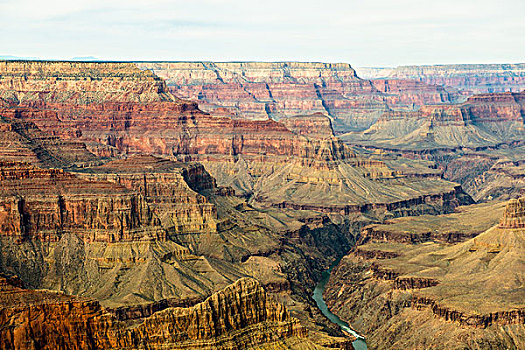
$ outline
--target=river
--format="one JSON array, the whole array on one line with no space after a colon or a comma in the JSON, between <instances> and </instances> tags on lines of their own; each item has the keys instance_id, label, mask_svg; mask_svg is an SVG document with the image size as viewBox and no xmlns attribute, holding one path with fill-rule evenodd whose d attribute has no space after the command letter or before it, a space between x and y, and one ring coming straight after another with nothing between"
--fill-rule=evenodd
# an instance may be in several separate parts
<instances>
[{"instance_id":1,"label":"river","mask_svg":"<svg viewBox=\"0 0 525 350\"><path fill-rule=\"evenodd\" d=\"M353 330L349 325L334 314L330 312L323 298L323 293L330 276L330 274L334 266L340 261L338 260L327 270L322 273L321 279L315 288L312 296L321 312L332 322L336 324L343 330L353 335L358 338L352 343L354 349L359 350L366 350L367 348L366 342L364 338Z\"/></svg>"}]
</instances>

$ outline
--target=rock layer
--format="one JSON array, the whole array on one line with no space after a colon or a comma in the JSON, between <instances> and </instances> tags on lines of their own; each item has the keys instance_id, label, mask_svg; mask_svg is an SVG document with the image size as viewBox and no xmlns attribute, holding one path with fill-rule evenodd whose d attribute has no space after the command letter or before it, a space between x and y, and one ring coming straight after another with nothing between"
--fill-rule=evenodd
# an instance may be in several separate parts
<instances>
[{"instance_id":1,"label":"rock layer","mask_svg":"<svg viewBox=\"0 0 525 350\"><path fill-rule=\"evenodd\" d=\"M438 349L474 348L519 349L525 344L525 310L523 290L519 285L525 270L521 258L525 245L523 228L514 227L514 218L523 217L519 199L510 201L506 206L501 223L471 238L455 244L443 244L430 240L423 244L413 244L410 239L401 240L394 236L370 236L362 241L355 251L346 256L332 274L325 295L328 305L341 317L349 320L358 331L368 335L367 342L379 349L407 347L412 348L432 347ZM494 204L468 208L460 215L450 214L432 220L444 226L443 230L459 218L474 222L478 230L485 225L478 222L493 209ZM412 224L407 219L396 219L391 230L401 236L400 227L406 227L404 233L407 237L424 233L419 222L423 219L415 218ZM492 218L493 224L498 218Z\"/></svg>"},{"instance_id":2,"label":"rock layer","mask_svg":"<svg viewBox=\"0 0 525 350\"><path fill-rule=\"evenodd\" d=\"M383 115L378 122L364 132L347 134L343 137L346 141L394 149L420 149L468 147L472 148L493 146L523 139L525 131L525 92L523 93L509 93L477 95L470 97L465 103L453 105L429 105L423 106L416 112L388 112Z\"/></svg>"},{"instance_id":3,"label":"rock layer","mask_svg":"<svg viewBox=\"0 0 525 350\"><path fill-rule=\"evenodd\" d=\"M386 78L393 79L407 79L416 80L421 82L449 87L464 91L468 95L476 93L520 92L525 89L525 64L460 64L458 65L411 66L401 66L393 69L357 68L359 76L368 79Z\"/></svg>"},{"instance_id":4,"label":"rock layer","mask_svg":"<svg viewBox=\"0 0 525 350\"><path fill-rule=\"evenodd\" d=\"M259 62L218 63L214 62L178 62L150 63L137 63L141 69L149 69L166 80L172 92L180 98L198 101L202 109L211 113L225 113L243 118L262 119L274 118L279 119L283 117L320 112L333 117L335 130L365 127L377 118L377 112L385 109L386 105L382 97L369 81L359 79L349 64L343 64L284 62L267 63Z\"/></svg>"},{"instance_id":5,"label":"rock layer","mask_svg":"<svg viewBox=\"0 0 525 350\"><path fill-rule=\"evenodd\" d=\"M307 338L307 332L295 319L291 318L284 307L270 299L256 281L249 279L242 279L200 303L188 308L169 308L149 316L132 328L127 328L125 324L109 313L93 300L76 298L51 292L29 291L13 285L2 277L0 295L2 302L0 309L1 338L0 349L53 349L60 348L83 349L121 349L140 348L159 349L168 347L174 349L237 349L285 347L295 349L310 348L314 346Z\"/></svg>"},{"instance_id":6,"label":"rock layer","mask_svg":"<svg viewBox=\"0 0 525 350\"><path fill-rule=\"evenodd\" d=\"M54 77L70 67L66 64L41 62L23 64L14 62L5 64L4 94L21 97L10 100L10 119L34 123L44 132L58 135L65 139L86 142L89 150L100 156L108 157L139 153L150 153L169 156L186 161L191 160L202 161L221 186L232 186L238 193L272 206L288 205L326 211L341 212L331 191L326 191L326 184L337 187L344 197L344 207L371 206L375 203L404 207L435 199L453 196L457 193L455 186L438 179L407 179L381 162L358 158L351 150L331 135L329 120L320 116L287 119L282 123L271 120L245 120L214 116L201 112L195 104L178 100L166 91L165 86L147 71L123 64L87 64L81 71L81 63L75 63L72 72L65 73L67 98L58 93L37 95L35 89L42 88L43 80L50 91L60 91L62 82ZM309 84L319 79L331 84L366 84L357 78L348 65L305 65L291 65L290 75ZM276 79L290 79L282 76L285 65L270 65L267 69L278 72ZM262 73L256 64L250 74L265 77L268 72ZM309 198L304 196L305 192L316 193ZM96 81L91 85L85 86L86 81ZM321 79L316 75L322 70ZM288 180L282 183L278 177ZM241 69L252 67L240 65ZM80 93L85 88L89 93ZM91 92L94 97L87 99ZM447 202L443 207L450 208Z\"/></svg>"}]
</instances>

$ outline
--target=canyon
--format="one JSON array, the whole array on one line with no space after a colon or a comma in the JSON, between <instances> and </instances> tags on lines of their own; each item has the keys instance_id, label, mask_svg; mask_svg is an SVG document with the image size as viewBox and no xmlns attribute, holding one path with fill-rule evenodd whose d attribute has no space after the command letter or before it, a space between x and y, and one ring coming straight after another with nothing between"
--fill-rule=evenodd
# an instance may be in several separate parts
<instances>
[{"instance_id":1,"label":"canyon","mask_svg":"<svg viewBox=\"0 0 525 350\"><path fill-rule=\"evenodd\" d=\"M496 290L487 299L487 308L474 315L465 311L468 305L449 303L454 294L409 294L412 289L453 290L462 283L452 270L435 276L422 270L399 271L383 262L405 265L407 256L459 254L475 244L480 255L488 241L496 241L501 249L510 243L497 237L510 229L509 241L520 242L522 201L513 201L497 229L490 229L503 213L503 202L523 193L523 94L515 92L467 96L458 90L415 79L363 80L349 64L283 62L279 63L1 61L0 66L0 328L2 349L71 348L80 349L123 348L317 349L330 348L351 349L355 336L342 332L317 309L311 295L324 270L350 251L335 268L324 296L329 307L354 326L353 316L364 318L354 325L368 338L370 347L381 347L381 336L393 337L386 329L375 329L380 322L399 326L402 318L389 322L382 301L415 315L426 312L474 329L491 329L491 333L476 331L456 334L479 343L521 345L523 317L518 287L509 279L504 283L517 291L501 309L488 306L502 291ZM397 294L391 299L366 299L361 287L376 291L388 291L391 283ZM515 334L506 340L494 327L502 324ZM409 344L393 338L382 344ZM367 286L370 273L380 282ZM498 277L502 264L489 271ZM504 263L513 264L514 249ZM399 331L399 339L413 331ZM487 256L474 256L485 264Z\"/></svg>"},{"instance_id":2,"label":"canyon","mask_svg":"<svg viewBox=\"0 0 525 350\"><path fill-rule=\"evenodd\" d=\"M363 229L360 241L350 254L346 255L331 276L324 295L328 305L341 318L347 320L360 332L368 334L367 343L377 349L412 348L458 349L462 348L477 349L493 348L497 349L520 348L524 347L524 291L519 282L523 277L524 268L522 258L524 246L523 226L525 198L511 200L504 207L498 202L458 208L458 212L439 216L395 219L386 224L368 226Z\"/></svg>"},{"instance_id":3,"label":"canyon","mask_svg":"<svg viewBox=\"0 0 525 350\"><path fill-rule=\"evenodd\" d=\"M468 95L484 93L517 92L522 92L525 88L525 64L468 64L446 65L401 66L394 68L356 68L359 76L366 79L379 80L387 79L402 80L407 79L433 85L437 85L458 90L463 94Z\"/></svg>"},{"instance_id":4,"label":"canyon","mask_svg":"<svg viewBox=\"0 0 525 350\"><path fill-rule=\"evenodd\" d=\"M136 64L142 69L148 69L166 80L171 92L179 98L197 101L204 111L219 115L229 115L235 118L262 119L278 119L303 114L322 113L330 117L336 132L367 128L385 111L392 107L412 109L416 106L432 103L447 103L455 100L456 96L439 86L408 80L404 81L398 80L383 84L359 78L353 68L348 64L339 63L335 64L290 62L265 63L261 62L160 62L156 63L140 62Z\"/></svg>"}]
</instances>

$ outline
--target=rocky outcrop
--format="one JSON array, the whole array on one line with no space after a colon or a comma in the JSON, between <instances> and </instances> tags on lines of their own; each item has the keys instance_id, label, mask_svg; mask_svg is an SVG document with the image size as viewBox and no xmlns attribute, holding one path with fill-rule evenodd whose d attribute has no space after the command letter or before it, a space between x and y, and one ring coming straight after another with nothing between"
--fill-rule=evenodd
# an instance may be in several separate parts
<instances>
[{"instance_id":1,"label":"rocky outcrop","mask_svg":"<svg viewBox=\"0 0 525 350\"><path fill-rule=\"evenodd\" d=\"M202 165L195 163L180 163L152 156L136 155L125 159L113 161L100 166L86 169L76 175L81 178L96 182L110 182L126 188L143 197L163 228L170 234L182 234L215 231L217 218L216 208L199 192L209 192L214 193L217 188L215 181L206 171Z\"/></svg>"},{"instance_id":2,"label":"rocky outcrop","mask_svg":"<svg viewBox=\"0 0 525 350\"><path fill-rule=\"evenodd\" d=\"M29 291L12 285L5 279L0 279L2 287L0 294L2 302L0 309L0 349L55 349L60 348L83 349L103 349L108 348L119 349L140 348L159 349L167 347L175 349L247 349L255 347L268 348L287 344L287 339L293 340L288 346L294 349L307 348L314 345L307 339L307 332L296 319L291 318L285 308L268 297L265 292L255 280L242 279L200 303L188 308L167 308L143 319L138 325L128 328L93 300L76 298L61 294L39 291Z\"/></svg>"},{"instance_id":3,"label":"rocky outcrop","mask_svg":"<svg viewBox=\"0 0 525 350\"><path fill-rule=\"evenodd\" d=\"M428 298L415 295L412 300L412 307L418 310L422 310L429 307L434 315L446 321L453 322L464 327L471 327L484 329L493 325L505 325L516 324L521 325L525 324L525 309L521 309L495 312L483 315L473 315L448 308L440 305L435 301Z\"/></svg>"},{"instance_id":4,"label":"rocky outcrop","mask_svg":"<svg viewBox=\"0 0 525 350\"><path fill-rule=\"evenodd\" d=\"M330 212L339 213L343 215L348 215L352 213L362 213L378 211L387 211L392 213L396 216L418 215L426 213L425 208L418 213L418 206L423 205L429 205L434 204L433 209L438 212L447 212L451 210L455 207L462 204L471 204L472 200L469 196L464 194L460 187L455 187L452 191L435 195L427 195L415 198L387 203L373 203L361 205L357 204L351 205L335 205L331 206L326 203L322 205L297 204L286 202L277 203L272 205L273 207L284 208L290 208L296 210L312 210L330 213Z\"/></svg>"},{"instance_id":5,"label":"rocky outcrop","mask_svg":"<svg viewBox=\"0 0 525 350\"><path fill-rule=\"evenodd\" d=\"M90 105L92 109L103 108L97 105L107 102L127 102L148 103L160 101L174 101L173 96L167 93L167 87L163 80L148 71L139 69L132 63L104 62L72 62L50 61L0 61L0 97L10 105L20 105L35 107L50 104Z\"/></svg>"},{"instance_id":6,"label":"rocky outcrop","mask_svg":"<svg viewBox=\"0 0 525 350\"><path fill-rule=\"evenodd\" d=\"M163 239L166 235L159 222L154 216L143 197L125 189L124 187L104 181L94 182L85 181L72 174L59 170L37 168L26 163L12 162L0 162L1 194L0 219L1 235L15 237L20 240L36 238L47 241L57 241L63 233L72 232L79 235L86 241L99 241L108 242L147 239Z\"/></svg>"},{"instance_id":7,"label":"rocky outcrop","mask_svg":"<svg viewBox=\"0 0 525 350\"><path fill-rule=\"evenodd\" d=\"M385 100L390 108L395 110L402 109L416 109L421 106L435 104L447 104L455 102L459 100L459 96L453 91L447 91L443 86L427 84L421 81L405 79L376 79L371 81L375 88L384 94Z\"/></svg>"},{"instance_id":8,"label":"rocky outcrop","mask_svg":"<svg viewBox=\"0 0 525 350\"><path fill-rule=\"evenodd\" d=\"M326 116L321 113L316 113L316 114L300 116L286 117L279 120L291 131L299 135L302 135L313 138L325 139L335 137L332 127L331 120Z\"/></svg>"},{"instance_id":9,"label":"rocky outcrop","mask_svg":"<svg viewBox=\"0 0 525 350\"><path fill-rule=\"evenodd\" d=\"M272 63L256 62L221 63L213 62L173 62L157 63L145 62L136 64L143 69L149 69L159 76L165 79L174 95L181 98L198 101L202 109L213 114L218 113L253 119L279 119L283 117L318 112L323 113L333 118L335 130L346 130L350 128L364 128L377 118L377 112L385 109L386 105L381 96L369 81L359 79L349 64L338 63L334 64L323 63L279 62Z\"/></svg>"},{"instance_id":10,"label":"rocky outcrop","mask_svg":"<svg viewBox=\"0 0 525 350\"><path fill-rule=\"evenodd\" d=\"M98 159L95 155L88 151L84 143L73 140L64 140L43 132L33 122L25 122L18 119L8 117L12 111L8 110L2 111L0 108L0 160L11 161L25 161L39 166L66 167L92 165L98 163Z\"/></svg>"},{"instance_id":11,"label":"rocky outcrop","mask_svg":"<svg viewBox=\"0 0 525 350\"><path fill-rule=\"evenodd\" d=\"M499 227L503 229L520 229L525 228L525 197L517 199L512 199L507 205L503 214L503 216L500 222Z\"/></svg>"}]
</instances>

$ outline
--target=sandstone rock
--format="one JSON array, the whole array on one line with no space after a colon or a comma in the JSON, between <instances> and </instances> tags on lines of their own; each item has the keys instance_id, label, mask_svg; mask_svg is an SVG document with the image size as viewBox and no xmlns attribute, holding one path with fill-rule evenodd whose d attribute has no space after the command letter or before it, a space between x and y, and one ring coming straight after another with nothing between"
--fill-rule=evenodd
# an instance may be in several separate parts
<instances>
[{"instance_id":1,"label":"sandstone rock","mask_svg":"<svg viewBox=\"0 0 525 350\"><path fill-rule=\"evenodd\" d=\"M97 302L87 299L81 299L51 292L25 290L10 284L11 282L2 277L0 295L2 302L0 309L0 349L53 349L60 348L83 349L99 349L108 348L119 349L142 348L159 349L168 347L175 349L228 349L271 348L285 346L294 349L312 348L316 346L307 338L307 332L296 319L291 318L285 308L268 297L264 291L256 281L249 279L242 279L200 303L188 308L167 308L146 318L137 325L129 328L122 322L102 308Z\"/></svg>"},{"instance_id":2,"label":"sandstone rock","mask_svg":"<svg viewBox=\"0 0 525 350\"><path fill-rule=\"evenodd\" d=\"M500 223L499 227L505 229L516 229L525 228L525 197L520 198L511 200L507 205Z\"/></svg>"},{"instance_id":3,"label":"sandstone rock","mask_svg":"<svg viewBox=\"0 0 525 350\"><path fill-rule=\"evenodd\" d=\"M85 101L77 90L75 98L62 99L55 95L46 95L32 102L22 99L13 103L11 110L18 119L34 123L45 132L59 134L62 138L86 141L90 150L101 156L110 156L140 153L150 153L169 156L185 161L194 160L203 162L210 173L217 178L219 185L232 187L241 195L251 196L266 205L338 212L350 212L373 207L373 202L395 210L415 204L454 197L458 193L455 186L438 179L400 179L404 175L390 169L382 162L358 158L351 150L331 135L327 118L308 119L310 123L316 123L318 130L305 137L305 121L291 119L293 132L282 123L271 120L242 120L212 116L198 110L195 104L180 101L169 94L151 74L119 64L86 65L83 72L81 63L75 63L73 72L82 71L82 73L64 73L71 82L67 86L70 92L83 88L84 78L108 80L107 84L99 83L89 87L102 95L91 103ZM51 78L61 66L42 62L30 65L34 70L24 71L25 77L14 87L8 85L5 92L17 95L17 91L31 91L38 88L41 80ZM326 69L327 82L347 81L362 84L347 65L333 66L316 65L312 68L292 65L301 80L301 73L314 80L319 69ZM19 65L6 63L6 80L21 75ZM337 187L347 205L336 204L333 191L326 191L326 185ZM260 73L257 66L252 74L257 77ZM62 86L54 80L53 90ZM384 180L391 181L394 185L384 185ZM106 94L105 86L110 87L111 94ZM137 93L128 97L127 90ZM442 207L446 210L451 206L447 203ZM41 113L26 108L47 111ZM46 118L47 113L57 118ZM334 70L339 78L334 77ZM302 72L303 67L308 73Z\"/></svg>"},{"instance_id":4,"label":"sandstone rock","mask_svg":"<svg viewBox=\"0 0 525 350\"><path fill-rule=\"evenodd\" d=\"M83 166L97 163L98 159L95 155L88 151L84 143L73 140L64 140L54 136L50 136L39 129L34 123L22 121L18 119L8 117L12 111L8 109L4 111L0 110L0 160L13 161L23 161L42 166L64 167L79 166Z\"/></svg>"},{"instance_id":5,"label":"sandstone rock","mask_svg":"<svg viewBox=\"0 0 525 350\"><path fill-rule=\"evenodd\" d=\"M393 149L422 149L467 147L472 148L494 146L501 143L509 143L513 141L523 141L525 117L524 109L525 93L503 93L493 94L475 95L462 104L448 105L424 105L416 112L401 112L397 111L385 113L376 124L363 132L348 134L342 137L347 141Z\"/></svg>"},{"instance_id":6,"label":"sandstone rock","mask_svg":"<svg viewBox=\"0 0 525 350\"><path fill-rule=\"evenodd\" d=\"M518 199L507 203L500 225L494 226L472 238L453 245L428 242L424 244L402 243L373 236L344 258L332 274L325 293L326 302L339 316L351 321L352 325L367 336L367 343L379 349L384 349L401 346L412 347L428 344L437 349L460 348L466 346L470 348L482 348L486 346L499 349L522 347L525 342L525 326L523 289L519 285L525 270L521 258L525 245L523 238L523 228L516 227L514 219L523 215ZM469 220L481 226L479 220L485 220L484 215L492 215L493 204L468 209L461 213L462 220ZM407 219L404 225L416 233L426 228L417 224L419 219L415 219L413 225ZM448 220L452 213L433 220L449 225ZM402 219L396 219L395 226L401 226ZM396 231L399 227L390 230Z\"/></svg>"},{"instance_id":7,"label":"sandstone rock","mask_svg":"<svg viewBox=\"0 0 525 350\"><path fill-rule=\"evenodd\" d=\"M106 182L88 182L62 170L36 168L26 163L12 162L0 162L1 213L0 218L1 236L13 236L20 240L37 238L49 241L57 241L64 232L74 232L87 241L104 241L108 242L143 239L162 239L166 234L154 217L143 197L137 195L120 186Z\"/></svg>"},{"instance_id":8,"label":"sandstone rock","mask_svg":"<svg viewBox=\"0 0 525 350\"><path fill-rule=\"evenodd\" d=\"M349 64L341 64L286 62L267 63L257 62L222 63L204 62L179 62L153 63L137 63L140 68L150 69L166 80L172 92L180 98L198 101L202 109L213 114L217 108L221 114L226 107L233 114L243 118L264 119L270 117L277 119L288 116L319 112L329 115L334 121L334 127L338 130L365 127L377 118L377 112L385 109L386 106L381 96L369 81L359 79Z\"/></svg>"},{"instance_id":9,"label":"sandstone rock","mask_svg":"<svg viewBox=\"0 0 525 350\"><path fill-rule=\"evenodd\" d=\"M297 134L320 139L332 138L334 136L334 132L332 128L331 120L326 116L320 113L307 116L297 116L282 118L280 121L291 131Z\"/></svg>"},{"instance_id":10,"label":"sandstone rock","mask_svg":"<svg viewBox=\"0 0 525 350\"><path fill-rule=\"evenodd\" d=\"M421 106L428 105L446 103L452 103L458 101L460 98L456 92L446 90L443 86L437 85L431 85L417 80L401 79L375 79L371 81L375 88L384 94L385 100L390 108L395 110L404 109L416 109Z\"/></svg>"}]
</instances>

